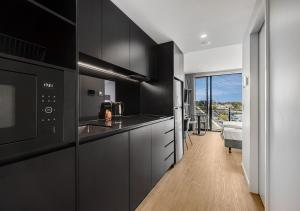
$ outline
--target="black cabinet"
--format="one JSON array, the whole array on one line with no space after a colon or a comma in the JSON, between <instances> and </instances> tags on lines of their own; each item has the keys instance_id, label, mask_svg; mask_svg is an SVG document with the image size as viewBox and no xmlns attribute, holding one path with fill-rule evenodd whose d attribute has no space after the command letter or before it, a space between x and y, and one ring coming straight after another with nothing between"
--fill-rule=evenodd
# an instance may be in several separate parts
<instances>
[{"instance_id":1,"label":"black cabinet","mask_svg":"<svg viewBox=\"0 0 300 211\"><path fill-rule=\"evenodd\" d=\"M152 56L151 52L156 44L143 30L138 27L135 23L131 22L130 27L130 69L134 72L149 78L153 76L153 65L151 65L152 59L151 61L151 56Z\"/></svg>"},{"instance_id":2,"label":"black cabinet","mask_svg":"<svg viewBox=\"0 0 300 211\"><path fill-rule=\"evenodd\" d=\"M131 71L147 78L152 78L156 71L153 64L155 61L153 58L153 50L156 44L148 35L126 16L114 3L109 0L78 0L78 26L79 48L80 52L109 63L109 64L117 66ZM127 75L129 73L125 71Z\"/></svg>"},{"instance_id":3,"label":"black cabinet","mask_svg":"<svg viewBox=\"0 0 300 211\"><path fill-rule=\"evenodd\" d=\"M130 29L129 25L130 23L130 19L117 7L109 0L103 0L103 23L102 28L103 32L102 43L102 60L113 64L126 69L130 69L129 60L129 43Z\"/></svg>"},{"instance_id":4,"label":"black cabinet","mask_svg":"<svg viewBox=\"0 0 300 211\"><path fill-rule=\"evenodd\" d=\"M155 80L148 83L141 83L141 93L140 97L141 101L141 113L149 113L163 115L174 115L174 102L175 102L173 98L174 94L174 77L177 78L183 82L184 81L183 62L184 57L183 54L174 42L166 42L168 43L159 44L156 48L155 54L156 56L156 73Z\"/></svg>"},{"instance_id":5,"label":"black cabinet","mask_svg":"<svg viewBox=\"0 0 300 211\"><path fill-rule=\"evenodd\" d=\"M152 186L154 186L164 174L174 163L174 119L164 121L153 125L152 128Z\"/></svg>"},{"instance_id":6,"label":"black cabinet","mask_svg":"<svg viewBox=\"0 0 300 211\"><path fill-rule=\"evenodd\" d=\"M71 21L76 22L76 0L70 0L58 1L40 0L27 0L30 1L34 4L44 6L48 8L54 12L70 20Z\"/></svg>"},{"instance_id":7,"label":"black cabinet","mask_svg":"<svg viewBox=\"0 0 300 211\"><path fill-rule=\"evenodd\" d=\"M110 211L120 211L129 210L129 137L128 132L126 132L88 143L79 146L79 211L97 211L101 210Z\"/></svg>"},{"instance_id":8,"label":"black cabinet","mask_svg":"<svg viewBox=\"0 0 300 211\"><path fill-rule=\"evenodd\" d=\"M151 126L147 126L130 131L130 210L135 210L142 201L151 190Z\"/></svg>"},{"instance_id":9,"label":"black cabinet","mask_svg":"<svg viewBox=\"0 0 300 211\"><path fill-rule=\"evenodd\" d=\"M5 56L19 60L25 60L26 62L52 65L74 69L76 69L76 24L71 21L67 21L59 15L55 15L52 11L32 0L23 1L17 0L1 1L0 14L0 53ZM74 4L68 6L70 13L75 14L76 12ZM62 9L63 6L60 1L56 1L59 6L57 9ZM50 3L45 6L50 6L53 4ZM45 3L46 1L41 0L41 3ZM55 1L47 1L51 3Z\"/></svg>"},{"instance_id":10,"label":"black cabinet","mask_svg":"<svg viewBox=\"0 0 300 211\"><path fill-rule=\"evenodd\" d=\"M1 201L0 206L0 210L7 211L23 211L27 210L34 211L75 211L75 149L73 148L66 149L44 155L16 163L6 166L0 167L0 197Z\"/></svg>"},{"instance_id":11,"label":"black cabinet","mask_svg":"<svg viewBox=\"0 0 300 211\"><path fill-rule=\"evenodd\" d=\"M78 33L79 51L83 53L96 58L101 59L101 53L102 31L102 0L78 0Z\"/></svg>"}]
</instances>

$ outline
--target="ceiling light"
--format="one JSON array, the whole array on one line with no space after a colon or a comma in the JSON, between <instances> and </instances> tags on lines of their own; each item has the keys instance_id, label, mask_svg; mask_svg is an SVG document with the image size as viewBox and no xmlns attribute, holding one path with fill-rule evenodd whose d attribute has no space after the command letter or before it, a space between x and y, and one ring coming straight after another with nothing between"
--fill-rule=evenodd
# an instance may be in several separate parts
<instances>
[{"instance_id":1,"label":"ceiling light","mask_svg":"<svg viewBox=\"0 0 300 211\"><path fill-rule=\"evenodd\" d=\"M211 44L211 42L209 41L203 41L202 40L201 45L206 46Z\"/></svg>"},{"instance_id":2,"label":"ceiling light","mask_svg":"<svg viewBox=\"0 0 300 211\"><path fill-rule=\"evenodd\" d=\"M206 34L202 34L201 33L200 38L203 39L207 38L208 35Z\"/></svg>"}]
</instances>

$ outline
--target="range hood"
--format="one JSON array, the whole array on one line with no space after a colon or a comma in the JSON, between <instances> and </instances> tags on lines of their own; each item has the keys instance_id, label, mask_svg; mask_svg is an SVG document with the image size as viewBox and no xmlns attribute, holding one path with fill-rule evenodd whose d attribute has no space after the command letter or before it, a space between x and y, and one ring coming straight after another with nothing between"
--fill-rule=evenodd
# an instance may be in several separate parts
<instances>
[{"instance_id":1,"label":"range hood","mask_svg":"<svg viewBox=\"0 0 300 211\"><path fill-rule=\"evenodd\" d=\"M79 56L78 67L79 65L79 72L83 74L89 75L106 79L111 80L125 80L138 83L139 82L148 81L151 79L149 78L144 76L133 72L129 70L119 67L103 61L101 60L96 59L84 54L80 53Z\"/></svg>"}]
</instances>

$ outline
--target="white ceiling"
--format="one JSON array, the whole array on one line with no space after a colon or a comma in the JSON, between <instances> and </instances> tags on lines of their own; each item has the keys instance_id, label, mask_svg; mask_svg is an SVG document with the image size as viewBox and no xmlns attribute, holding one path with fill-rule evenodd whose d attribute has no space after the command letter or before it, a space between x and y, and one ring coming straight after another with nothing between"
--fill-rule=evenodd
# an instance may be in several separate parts
<instances>
[{"instance_id":1,"label":"white ceiling","mask_svg":"<svg viewBox=\"0 0 300 211\"><path fill-rule=\"evenodd\" d=\"M174 40L184 53L240 43L246 30L251 14L255 4L256 0L111 0L149 35L157 42L161 43ZM209 34L207 40L212 43L209 45L202 45L200 36L203 33Z\"/></svg>"},{"instance_id":2,"label":"white ceiling","mask_svg":"<svg viewBox=\"0 0 300 211\"><path fill-rule=\"evenodd\" d=\"M235 45L230 45L222 47L208 49L206 50L192 52L184 54L184 73L207 73L230 71L242 70L242 44L233 44Z\"/></svg>"}]
</instances>

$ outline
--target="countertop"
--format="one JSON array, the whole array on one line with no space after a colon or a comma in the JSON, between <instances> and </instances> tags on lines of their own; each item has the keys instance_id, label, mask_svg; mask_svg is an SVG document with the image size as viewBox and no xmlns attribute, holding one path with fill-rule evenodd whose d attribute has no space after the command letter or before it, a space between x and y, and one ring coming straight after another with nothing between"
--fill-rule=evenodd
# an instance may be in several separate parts
<instances>
[{"instance_id":1,"label":"countertop","mask_svg":"<svg viewBox=\"0 0 300 211\"><path fill-rule=\"evenodd\" d=\"M110 126L105 126L105 120L100 120L84 121L80 122L80 127L78 128L79 138L79 142L80 144L91 141L103 138L109 136L124 132L141 127L153 124L171 119L175 117L171 116L147 115L131 115L113 119Z\"/></svg>"}]
</instances>

